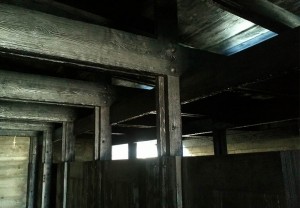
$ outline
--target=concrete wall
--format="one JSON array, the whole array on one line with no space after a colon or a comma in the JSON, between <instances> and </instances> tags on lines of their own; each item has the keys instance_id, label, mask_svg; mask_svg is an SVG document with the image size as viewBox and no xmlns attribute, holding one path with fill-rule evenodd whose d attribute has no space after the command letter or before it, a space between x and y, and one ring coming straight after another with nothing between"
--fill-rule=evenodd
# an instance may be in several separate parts
<instances>
[{"instance_id":1,"label":"concrete wall","mask_svg":"<svg viewBox=\"0 0 300 208\"><path fill-rule=\"evenodd\" d=\"M82 139L76 138L75 145L75 161L82 161L80 162L87 161L93 161L94 141L93 139ZM61 140L56 140L58 141L54 141L53 146L53 162L55 163L59 163L61 160Z\"/></svg>"},{"instance_id":2,"label":"concrete wall","mask_svg":"<svg viewBox=\"0 0 300 208\"><path fill-rule=\"evenodd\" d=\"M248 153L261 152L278 151L291 150L300 150L300 141L299 128L292 126L285 126L287 127L282 127L257 131L251 131L231 130L227 131L227 146L229 154ZM213 138L204 136L194 139L183 141L184 151L184 156L192 156L213 155Z\"/></svg>"},{"instance_id":3,"label":"concrete wall","mask_svg":"<svg viewBox=\"0 0 300 208\"><path fill-rule=\"evenodd\" d=\"M27 181L29 152L30 139L23 137L4 137L0 136L0 208L26 208Z\"/></svg>"}]
</instances>

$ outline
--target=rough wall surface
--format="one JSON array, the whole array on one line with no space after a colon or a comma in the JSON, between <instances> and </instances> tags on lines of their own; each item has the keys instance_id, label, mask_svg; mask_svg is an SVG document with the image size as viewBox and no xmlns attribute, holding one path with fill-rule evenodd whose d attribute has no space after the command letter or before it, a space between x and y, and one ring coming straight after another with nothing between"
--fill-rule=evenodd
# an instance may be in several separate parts
<instances>
[{"instance_id":1,"label":"rough wall surface","mask_svg":"<svg viewBox=\"0 0 300 208\"><path fill-rule=\"evenodd\" d=\"M29 149L30 139L23 137L2 137L1 135L0 140L0 208L26 208L27 179L28 169L28 163Z\"/></svg>"}]
</instances>

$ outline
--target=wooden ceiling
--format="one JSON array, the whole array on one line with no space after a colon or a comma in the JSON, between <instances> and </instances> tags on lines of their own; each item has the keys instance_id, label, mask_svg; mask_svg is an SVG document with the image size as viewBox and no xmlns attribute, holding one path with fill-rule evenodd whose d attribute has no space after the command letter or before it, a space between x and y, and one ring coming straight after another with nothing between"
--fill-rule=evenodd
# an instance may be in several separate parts
<instances>
[{"instance_id":1,"label":"wooden ceiling","mask_svg":"<svg viewBox=\"0 0 300 208\"><path fill-rule=\"evenodd\" d=\"M299 43L299 28L293 29L288 27L282 22L271 18L262 11L240 9L235 7L230 0L178 0L178 43L183 49L188 51L189 61L187 70L182 76L181 85L184 134L189 135L211 131L213 127L212 120L217 120L228 128L257 123L299 118L299 63L296 63ZM111 109L113 128L113 133L127 133L133 137L141 140L145 138L152 139L155 134L155 90L132 89L139 88L155 87L155 76L136 74L118 73L121 71L102 71L92 67L34 59L3 53L0 56L0 62L2 69L14 71L94 82L110 82L121 87L116 88L117 98ZM157 35L157 20L155 16L154 0L141 1L137 0L117 0L89 1L59 0L55 1L43 0L22 1L18 0L3 1L3 2L51 14L133 33L155 39ZM296 0L269 0L287 12L290 19L297 23L300 13L300 3ZM78 115L77 126L82 128L78 130L78 135L93 132L93 125L86 126L82 123L94 123L91 119L91 109L84 110L81 108L76 110ZM114 143L120 143L120 139L116 137ZM249 2L239 0L236 2ZM275 26L269 26L275 22Z\"/></svg>"}]
</instances>

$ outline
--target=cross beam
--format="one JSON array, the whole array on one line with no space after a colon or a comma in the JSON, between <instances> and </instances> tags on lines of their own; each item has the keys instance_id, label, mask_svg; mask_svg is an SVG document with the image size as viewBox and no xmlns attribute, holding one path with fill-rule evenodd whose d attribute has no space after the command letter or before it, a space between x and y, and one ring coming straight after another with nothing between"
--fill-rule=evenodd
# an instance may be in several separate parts
<instances>
[{"instance_id":1,"label":"cross beam","mask_svg":"<svg viewBox=\"0 0 300 208\"><path fill-rule=\"evenodd\" d=\"M0 51L6 53L11 53L29 57L51 60L56 62L69 63L94 67L101 69L121 70L128 73L165 74L176 75L181 68L174 70L174 46L166 44L161 44L161 41L150 38L121 31L105 27L72 20L14 6L0 3L0 40Z\"/></svg>"},{"instance_id":2,"label":"cross beam","mask_svg":"<svg viewBox=\"0 0 300 208\"><path fill-rule=\"evenodd\" d=\"M90 82L45 76L28 74L9 71L4 71L0 70L0 99L42 103L53 103L63 105L72 105L95 106L101 106L106 105L112 102L112 90L110 87L103 84ZM0 36L2 34L0 25ZM4 42L1 40L0 45Z\"/></svg>"},{"instance_id":3,"label":"cross beam","mask_svg":"<svg viewBox=\"0 0 300 208\"><path fill-rule=\"evenodd\" d=\"M71 121L75 120L76 116L74 108L70 108L63 106L51 105L31 103L17 102L12 102L0 101L0 119L31 120L49 122L56 122Z\"/></svg>"},{"instance_id":4,"label":"cross beam","mask_svg":"<svg viewBox=\"0 0 300 208\"><path fill-rule=\"evenodd\" d=\"M23 122L0 120L0 130L13 130L30 131L48 131L52 129L53 129L53 125L49 123L45 123L29 122Z\"/></svg>"}]
</instances>

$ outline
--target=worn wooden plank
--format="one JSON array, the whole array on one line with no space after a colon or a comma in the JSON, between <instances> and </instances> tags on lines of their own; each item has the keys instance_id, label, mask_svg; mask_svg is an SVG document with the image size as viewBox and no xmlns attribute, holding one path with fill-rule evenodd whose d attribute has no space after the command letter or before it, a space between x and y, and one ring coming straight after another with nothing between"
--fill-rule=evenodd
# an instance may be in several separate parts
<instances>
[{"instance_id":1,"label":"worn wooden plank","mask_svg":"<svg viewBox=\"0 0 300 208\"><path fill-rule=\"evenodd\" d=\"M26 137L34 137L38 136L38 132L34 131L28 131L12 130L0 130L0 136L11 136Z\"/></svg>"},{"instance_id":2,"label":"worn wooden plank","mask_svg":"<svg viewBox=\"0 0 300 208\"><path fill-rule=\"evenodd\" d=\"M0 94L0 99L45 103L50 103L70 105L74 105L97 106L106 105L112 102L112 89L108 86L99 83L82 81L38 75L27 74L23 73L0 70L0 83L1 87Z\"/></svg>"},{"instance_id":3,"label":"worn wooden plank","mask_svg":"<svg viewBox=\"0 0 300 208\"><path fill-rule=\"evenodd\" d=\"M32 120L50 122L56 122L71 121L75 120L76 116L75 111L74 109L63 106L50 105L42 104L29 103L19 102L12 102L0 101L0 118L3 119Z\"/></svg>"},{"instance_id":4,"label":"worn wooden plank","mask_svg":"<svg viewBox=\"0 0 300 208\"><path fill-rule=\"evenodd\" d=\"M53 124L49 123L45 123L29 122L9 121L1 120L0 123L0 130L16 130L33 131L43 131L48 130L51 128L53 128Z\"/></svg>"},{"instance_id":5,"label":"worn wooden plank","mask_svg":"<svg viewBox=\"0 0 300 208\"><path fill-rule=\"evenodd\" d=\"M65 63L68 62L84 65L94 66L98 68L121 69L127 72L138 72L162 74L175 74L169 68L170 58L166 52L167 47L163 45L157 40L104 27L71 20L50 15L35 11L4 4L0 4L0 16L1 20L0 27L0 36L2 40L0 45L1 51L4 51L37 58L44 58Z\"/></svg>"},{"instance_id":6,"label":"worn wooden plank","mask_svg":"<svg viewBox=\"0 0 300 208\"><path fill-rule=\"evenodd\" d=\"M253 1L243 0L233 0L235 1L227 0L213 0L223 6L222 8L243 18L253 22L266 28L272 30L276 32L282 32L287 30L290 28L294 28L300 26L300 18L296 15L273 3L265 0L257 0Z\"/></svg>"}]
</instances>

